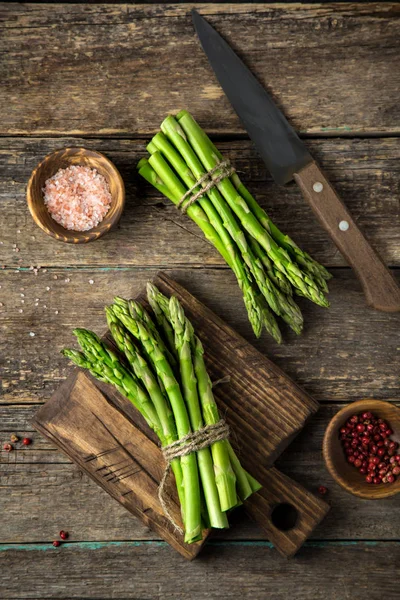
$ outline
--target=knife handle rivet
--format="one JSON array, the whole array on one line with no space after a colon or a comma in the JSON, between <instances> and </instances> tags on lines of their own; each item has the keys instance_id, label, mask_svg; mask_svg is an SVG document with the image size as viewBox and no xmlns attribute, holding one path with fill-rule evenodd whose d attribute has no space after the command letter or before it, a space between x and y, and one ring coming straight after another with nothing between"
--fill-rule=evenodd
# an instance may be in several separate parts
<instances>
[{"instance_id":1,"label":"knife handle rivet","mask_svg":"<svg viewBox=\"0 0 400 600\"><path fill-rule=\"evenodd\" d=\"M339 223L339 229L342 231L347 231L349 228L349 223L347 221L343 220Z\"/></svg>"},{"instance_id":2,"label":"knife handle rivet","mask_svg":"<svg viewBox=\"0 0 400 600\"><path fill-rule=\"evenodd\" d=\"M320 193L323 189L323 184L320 182L315 182L313 185L313 190L318 193Z\"/></svg>"}]
</instances>

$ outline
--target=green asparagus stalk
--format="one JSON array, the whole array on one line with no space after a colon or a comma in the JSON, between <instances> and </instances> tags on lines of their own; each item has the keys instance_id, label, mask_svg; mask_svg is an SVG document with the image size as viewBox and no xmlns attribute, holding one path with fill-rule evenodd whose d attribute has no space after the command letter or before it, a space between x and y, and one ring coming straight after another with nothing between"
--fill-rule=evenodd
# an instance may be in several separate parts
<instances>
[{"instance_id":1,"label":"green asparagus stalk","mask_svg":"<svg viewBox=\"0 0 400 600\"><path fill-rule=\"evenodd\" d=\"M187 211L188 216L192 208L197 207L202 212L218 238L219 244L216 246L227 263L233 270L243 293L244 301L249 317L250 322L257 337L261 334L262 327L261 316L257 304L254 299L254 291L242 266L241 260L234 260L231 252L226 250L226 246L222 241L215 228L210 223L207 216L202 207L195 203ZM160 152L156 152L149 157L149 164L153 167L157 174L162 179L176 199L175 202L177 204L187 190L182 183L174 173L162 156ZM229 243L232 246L231 240Z\"/></svg>"},{"instance_id":2,"label":"green asparagus stalk","mask_svg":"<svg viewBox=\"0 0 400 600\"><path fill-rule=\"evenodd\" d=\"M264 326L268 332L278 343L282 343L282 337L277 323L274 317L268 308L263 298L260 298L260 294L255 286L249 284L250 278L245 264L231 262L231 256L226 253L222 243L220 240L215 245L227 263L232 269L236 275L240 286L243 292L244 301L251 325L256 336L259 337ZM154 160L159 173L162 173L169 183L171 187L178 190L173 197L169 187L167 197L175 198L174 202L177 203L182 196L182 192L180 192L178 187L180 183L160 154L161 153L157 152L152 155L153 162ZM160 175L153 170L153 175L149 172L153 169L150 164L146 163L141 169L139 173L152 183L156 180L161 182ZM197 205L197 203L188 209L187 214ZM162 188L157 185L155 187L164 193ZM201 222L194 221L201 227Z\"/></svg>"},{"instance_id":3,"label":"green asparagus stalk","mask_svg":"<svg viewBox=\"0 0 400 600\"><path fill-rule=\"evenodd\" d=\"M221 505L227 509L237 505L236 493L232 494L237 484L238 494L242 501L251 495L251 486L247 480L247 476L235 454L229 441L225 440L212 445L214 462L216 471L216 478L221 500ZM202 401L203 413L204 419L207 425L216 424L220 418L218 408L213 395L212 386L204 361L204 350L200 339L193 333L192 340L192 344L194 355L195 372L197 377L200 397Z\"/></svg>"},{"instance_id":4,"label":"green asparagus stalk","mask_svg":"<svg viewBox=\"0 0 400 600\"><path fill-rule=\"evenodd\" d=\"M189 324L185 318L182 308L176 298L171 297L169 304L171 321L175 334L175 345L179 356L181 381L183 392L190 418L192 428L195 432L203 427L203 423L198 396L197 387L197 381L194 372L191 354ZM225 528L229 526L227 518L221 509L217 487L213 469L213 463L209 447L197 451L197 457L204 495L211 526L217 528Z\"/></svg>"},{"instance_id":5,"label":"green asparagus stalk","mask_svg":"<svg viewBox=\"0 0 400 600\"><path fill-rule=\"evenodd\" d=\"M241 466L228 440L224 440L211 445L216 479L222 510L228 510L237 505L237 499L235 487L237 478L238 491L242 501L251 494L251 487L261 488L253 477L251 483L248 475ZM198 395L201 403L203 418L206 425L216 424L220 420L218 408L213 395L212 386L204 360L204 351L201 341L195 334L190 322L186 318L187 330L189 335L194 369L197 381ZM167 319L171 319L170 302L154 285L149 283L147 289L151 291L153 299L164 313ZM231 461L233 466L232 470Z\"/></svg>"},{"instance_id":6,"label":"green asparagus stalk","mask_svg":"<svg viewBox=\"0 0 400 600\"><path fill-rule=\"evenodd\" d=\"M314 275L317 281L324 280L329 280L332 276L326 268L315 260L308 254L299 248L295 242L287 235L283 234L270 218L264 209L261 208L255 199L241 181L236 172L231 175L231 181L241 196L244 198L258 220L280 246L286 249L297 262L305 268L310 275ZM209 144L215 158L219 161L223 161L223 156L217 148L208 137L202 129L204 142ZM186 115L190 115L186 110L181 110L176 117L178 121ZM322 283L322 291L328 292L327 286Z\"/></svg>"},{"instance_id":7,"label":"green asparagus stalk","mask_svg":"<svg viewBox=\"0 0 400 600\"><path fill-rule=\"evenodd\" d=\"M214 207L219 214L223 221L223 226L228 232L239 248L243 259L272 310L279 316L287 315L287 321L290 325L293 321L293 328L297 330L302 327L303 319L300 310L294 301L288 302L285 295L278 289L274 285L266 274L262 263L253 253L242 230L230 208L216 188L212 188L206 193ZM181 178L189 188L206 173L204 168L182 133L181 127L172 116L168 116L161 124L161 128L165 135L158 134L153 138L151 145L158 147L172 165ZM177 156L176 152L166 140L165 136L169 138L181 154Z\"/></svg>"},{"instance_id":8,"label":"green asparagus stalk","mask_svg":"<svg viewBox=\"0 0 400 600\"><path fill-rule=\"evenodd\" d=\"M96 378L102 381L113 385L126 397L130 400L143 416L149 425L155 432L163 443L165 439L159 418L147 393L139 383L135 376L128 371L121 363L115 353L100 340L97 335L88 330L82 329L75 329L73 333L75 334L82 349L83 354L70 349L64 349L62 353L80 367L88 369Z\"/></svg>"},{"instance_id":9,"label":"green asparagus stalk","mask_svg":"<svg viewBox=\"0 0 400 600\"><path fill-rule=\"evenodd\" d=\"M177 430L178 438L181 439L191 432L190 422L184 400L182 396L179 384L165 355L149 329L141 318L142 307L133 301L129 305L129 309L119 302L112 307L114 314L124 325L133 336L140 341L151 360L157 374L162 381L170 402L174 416ZM185 541L191 543L200 539L202 530L201 523L201 513L200 490L196 456L192 453L180 458L183 476L183 483L185 499L184 503L185 509Z\"/></svg>"},{"instance_id":10,"label":"green asparagus stalk","mask_svg":"<svg viewBox=\"0 0 400 600\"><path fill-rule=\"evenodd\" d=\"M175 345L174 332L172 327L168 319L165 315L158 302L156 298L156 289L151 283L147 283L147 297L158 324L161 328L168 343L169 350L174 354L176 353ZM169 301L165 298L166 302Z\"/></svg>"},{"instance_id":11,"label":"green asparagus stalk","mask_svg":"<svg viewBox=\"0 0 400 600\"><path fill-rule=\"evenodd\" d=\"M118 348L126 357L132 370L138 379L142 381L152 401L160 420L163 431L163 437L168 445L177 439L175 423L171 409L164 396L152 371L134 343L130 334L115 315L111 307L105 307L106 315L108 324L114 340Z\"/></svg>"},{"instance_id":12,"label":"green asparagus stalk","mask_svg":"<svg viewBox=\"0 0 400 600\"><path fill-rule=\"evenodd\" d=\"M252 236L248 235L248 242L254 254L263 264L267 274L277 288L281 289L281 292L289 296L291 296L293 292L292 286L284 274L275 267L271 262L265 251L261 247L258 243Z\"/></svg>"},{"instance_id":13,"label":"green asparagus stalk","mask_svg":"<svg viewBox=\"0 0 400 600\"><path fill-rule=\"evenodd\" d=\"M218 188L247 231L265 250L278 269L283 272L295 288L299 289L307 298L322 306L329 306L329 302L311 277L300 268L290 257L287 251L278 245L267 230L261 224L251 211L244 198L241 197L229 179L225 178L218 184ZM184 114L178 121L182 128L182 134L185 135L206 170L211 170L218 164L218 160L212 152L208 143L204 142L204 133L192 117L188 114Z\"/></svg>"},{"instance_id":14,"label":"green asparagus stalk","mask_svg":"<svg viewBox=\"0 0 400 600\"><path fill-rule=\"evenodd\" d=\"M132 338L120 321L115 316L111 308L106 306L106 311L107 321L114 340L120 351L124 353L130 365L138 379L142 381L153 403L159 417L166 445L170 444L177 439L175 422L170 408L163 394L153 373L149 367L146 361L141 355ZM170 463L175 477L176 485L181 506L182 516L184 521L184 508L185 502L182 471L180 459L175 459Z\"/></svg>"},{"instance_id":15,"label":"green asparagus stalk","mask_svg":"<svg viewBox=\"0 0 400 600\"><path fill-rule=\"evenodd\" d=\"M165 354L168 361L171 366L176 366L177 362L175 357L172 353L166 346L162 338L150 316L144 307L139 303L135 303L135 309L136 313L141 320L146 326L149 330L156 341L161 351ZM130 309L130 301L124 299L120 297L115 297L114 302L129 311Z\"/></svg>"}]
</instances>

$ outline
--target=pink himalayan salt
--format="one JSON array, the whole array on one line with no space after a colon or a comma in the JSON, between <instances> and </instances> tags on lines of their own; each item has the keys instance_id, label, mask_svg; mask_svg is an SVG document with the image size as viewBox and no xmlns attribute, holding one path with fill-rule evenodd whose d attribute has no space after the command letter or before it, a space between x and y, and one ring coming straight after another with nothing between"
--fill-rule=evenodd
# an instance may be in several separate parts
<instances>
[{"instance_id":1,"label":"pink himalayan salt","mask_svg":"<svg viewBox=\"0 0 400 600\"><path fill-rule=\"evenodd\" d=\"M45 203L52 218L66 229L78 231L86 231L91 229L101 222L110 208L112 197L107 183L104 177L94 169L83 166L71 166L65 169L59 169L56 174L47 180L43 189Z\"/></svg>"}]
</instances>

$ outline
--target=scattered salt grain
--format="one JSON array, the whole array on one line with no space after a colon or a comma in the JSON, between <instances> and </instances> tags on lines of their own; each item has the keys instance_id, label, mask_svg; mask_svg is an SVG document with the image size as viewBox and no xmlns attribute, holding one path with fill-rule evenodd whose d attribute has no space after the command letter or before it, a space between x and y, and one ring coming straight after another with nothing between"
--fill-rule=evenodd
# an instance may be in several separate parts
<instances>
[{"instance_id":1,"label":"scattered salt grain","mask_svg":"<svg viewBox=\"0 0 400 600\"><path fill-rule=\"evenodd\" d=\"M12 246L14 249L17 248L17 244L13 243L15 244L12 244Z\"/></svg>"},{"instance_id":2,"label":"scattered salt grain","mask_svg":"<svg viewBox=\"0 0 400 600\"><path fill-rule=\"evenodd\" d=\"M23 313L23 309L19 309L18 313L19 311L19 313Z\"/></svg>"},{"instance_id":3,"label":"scattered salt grain","mask_svg":"<svg viewBox=\"0 0 400 600\"><path fill-rule=\"evenodd\" d=\"M44 307L42 308L47 309L47 306L45 305L42 306Z\"/></svg>"},{"instance_id":4,"label":"scattered salt grain","mask_svg":"<svg viewBox=\"0 0 400 600\"><path fill-rule=\"evenodd\" d=\"M93 285L94 284L94 280L90 279L89 282L90 285Z\"/></svg>"},{"instance_id":5,"label":"scattered salt grain","mask_svg":"<svg viewBox=\"0 0 400 600\"><path fill-rule=\"evenodd\" d=\"M1 301L0 303L0 307L3 307L3 303Z\"/></svg>"},{"instance_id":6,"label":"scattered salt grain","mask_svg":"<svg viewBox=\"0 0 400 600\"><path fill-rule=\"evenodd\" d=\"M43 269L43 271L41 272L46 273L47 271L47 269Z\"/></svg>"},{"instance_id":7,"label":"scattered salt grain","mask_svg":"<svg viewBox=\"0 0 400 600\"><path fill-rule=\"evenodd\" d=\"M25 297L25 296L22 292L20 295L22 298Z\"/></svg>"},{"instance_id":8,"label":"scattered salt grain","mask_svg":"<svg viewBox=\"0 0 400 600\"><path fill-rule=\"evenodd\" d=\"M56 276L55 274L53 277L54 280L57 280L58 278L57 274Z\"/></svg>"},{"instance_id":9,"label":"scattered salt grain","mask_svg":"<svg viewBox=\"0 0 400 600\"><path fill-rule=\"evenodd\" d=\"M49 291L50 289L50 288L48 285L46 288L46 291Z\"/></svg>"},{"instance_id":10,"label":"scattered salt grain","mask_svg":"<svg viewBox=\"0 0 400 600\"><path fill-rule=\"evenodd\" d=\"M17 233L20 234L22 232L19 230L17 230Z\"/></svg>"},{"instance_id":11,"label":"scattered salt grain","mask_svg":"<svg viewBox=\"0 0 400 600\"><path fill-rule=\"evenodd\" d=\"M21 301L22 305L24 302L24 300L22 298Z\"/></svg>"},{"instance_id":12,"label":"scattered salt grain","mask_svg":"<svg viewBox=\"0 0 400 600\"><path fill-rule=\"evenodd\" d=\"M34 332L30 332L29 335L29 336L34 337L35 335L35 333Z\"/></svg>"},{"instance_id":13,"label":"scattered salt grain","mask_svg":"<svg viewBox=\"0 0 400 600\"><path fill-rule=\"evenodd\" d=\"M37 307L38 307L39 304L37 302L34 304L36 308Z\"/></svg>"},{"instance_id":14,"label":"scattered salt grain","mask_svg":"<svg viewBox=\"0 0 400 600\"><path fill-rule=\"evenodd\" d=\"M37 298L36 297L35 302L39 302L39 298Z\"/></svg>"},{"instance_id":15,"label":"scattered salt grain","mask_svg":"<svg viewBox=\"0 0 400 600\"><path fill-rule=\"evenodd\" d=\"M73 165L65 169L59 169L55 175L47 180L43 189L45 203L53 219L67 229L77 231L88 231L100 223L107 213L111 205L112 197L106 179L95 169L83 166Z\"/></svg>"},{"instance_id":16,"label":"scattered salt grain","mask_svg":"<svg viewBox=\"0 0 400 600\"><path fill-rule=\"evenodd\" d=\"M59 313L58 309L57 311L56 309L55 314L58 315Z\"/></svg>"},{"instance_id":17,"label":"scattered salt grain","mask_svg":"<svg viewBox=\"0 0 400 600\"><path fill-rule=\"evenodd\" d=\"M65 281L65 283L69 283L70 282L70 278L66 278Z\"/></svg>"},{"instance_id":18,"label":"scattered salt grain","mask_svg":"<svg viewBox=\"0 0 400 600\"><path fill-rule=\"evenodd\" d=\"M33 240L35 240L35 236L32 235L31 238Z\"/></svg>"}]
</instances>

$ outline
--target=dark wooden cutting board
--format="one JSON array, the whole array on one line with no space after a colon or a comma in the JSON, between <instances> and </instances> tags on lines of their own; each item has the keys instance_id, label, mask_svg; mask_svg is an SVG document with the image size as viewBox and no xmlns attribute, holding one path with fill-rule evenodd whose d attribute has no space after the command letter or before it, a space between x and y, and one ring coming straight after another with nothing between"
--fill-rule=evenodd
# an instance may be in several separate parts
<instances>
[{"instance_id":1,"label":"dark wooden cutting board","mask_svg":"<svg viewBox=\"0 0 400 600\"><path fill-rule=\"evenodd\" d=\"M243 466L261 482L264 487L245 502L245 509L257 522L277 549L285 556L293 556L330 509L325 502L274 468L274 462L308 420L318 409L318 404L275 365L176 282L162 273L153 281L165 295L178 297L204 345L208 370L213 381L229 376L230 382L215 387L215 394L221 412L231 427L232 443L238 452ZM196 556L205 540L194 545L187 545L166 519L159 504L157 490L165 465L155 437L133 405L112 388L75 369L55 394L37 413L33 425L64 452L112 496L159 534L184 556L190 559ZM179 521L179 511L173 483L169 487L174 517ZM138 299L145 302L144 292Z\"/></svg>"}]
</instances>

